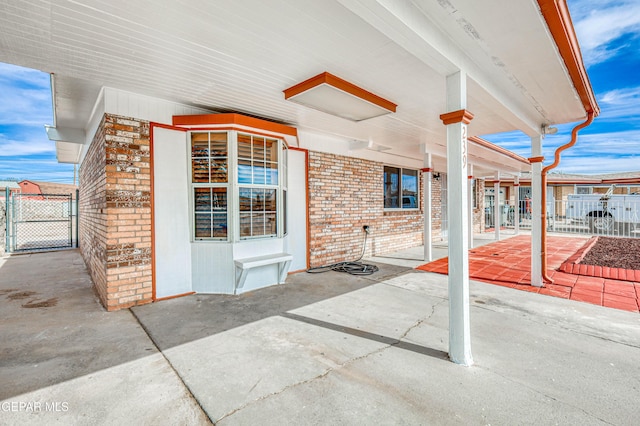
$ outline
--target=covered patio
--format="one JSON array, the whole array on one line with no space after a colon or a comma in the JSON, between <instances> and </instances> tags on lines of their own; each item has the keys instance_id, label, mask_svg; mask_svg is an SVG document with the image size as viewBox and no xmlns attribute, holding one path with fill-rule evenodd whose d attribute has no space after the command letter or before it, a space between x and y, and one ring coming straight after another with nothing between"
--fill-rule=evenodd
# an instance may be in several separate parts
<instances>
[{"instance_id":1,"label":"covered patio","mask_svg":"<svg viewBox=\"0 0 640 426\"><path fill-rule=\"evenodd\" d=\"M377 255L422 244L426 262L432 258L432 243L445 236L449 243L448 310L448 356L456 363L472 366L468 248L473 245L474 187L489 177L494 181L532 169L531 285L541 287L545 271L542 142L551 125L584 120L585 127L599 113L565 0L503 0L479 6L475 0L428 1L348 0L317 1L168 3L158 8L141 1L88 1L3 4L0 8L0 60L50 72L55 116L46 133L55 142L59 161L80 164L80 248L103 305L111 311L197 293L240 294L282 282L287 271L297 271L354 256L366 231ZM483 141L482 135L517 130L531 140L531 157L527 160ZM440 190L440 208L433 204Z\"/></svg>"}]
</instances>

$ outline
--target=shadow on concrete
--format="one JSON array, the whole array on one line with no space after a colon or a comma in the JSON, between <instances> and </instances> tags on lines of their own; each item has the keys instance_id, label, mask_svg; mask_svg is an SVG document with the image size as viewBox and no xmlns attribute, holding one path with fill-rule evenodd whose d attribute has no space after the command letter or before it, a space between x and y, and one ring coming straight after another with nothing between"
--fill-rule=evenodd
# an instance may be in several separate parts
<instances>
[{"instance_id":1,"label":"shadow on concrete","mask_svg":"<svg viewBox=\"0 0 640 426\"><path fill-rule=\"evenodd\" d=\"M281 316L315 326L324 328L362 338L374 341L398 348L414 352L422 355L426 355L438 359L449 360L448 353L435 349L410 343L405 341L349 327L291 313L283 313Z\"/></svg>"},{"instance_id":2,"label":"shadow on concrete","mask_svg":"<svg viewBox=\"0 0 640 426\"><path fill-rule=\"evenodd\" d=\"M375 264L381 269L371 276L356 276L332 271L316 274L300 273L288 276L286 284L268 287L237 296L198 294L147 305L131 308L131 310L158 347L163 350L203 338L270 317L275 317L296 309L368 287L394 276L413 271L410 268L384 264Z\"/></svg>"},{"instance_id":3,"label":"shadow on concrete","mask_svg":"<svg viewBox=\"0 0 640 426\"><path fill-rule=\"evenodd\" d=\"M379 272L371 276L358 277L332 271L315 275L301 273L289 276L286 284L254 291L240 296L199 294L109 313L101 306L78 249L6 256L0 259L0 334L2 341L0 352L0 400L6 399L94 373L137 360L181 344L187 343L270 317L282 315L289 311L367 287L412 269L381 264Z\"/></svg>"}]
</instances>

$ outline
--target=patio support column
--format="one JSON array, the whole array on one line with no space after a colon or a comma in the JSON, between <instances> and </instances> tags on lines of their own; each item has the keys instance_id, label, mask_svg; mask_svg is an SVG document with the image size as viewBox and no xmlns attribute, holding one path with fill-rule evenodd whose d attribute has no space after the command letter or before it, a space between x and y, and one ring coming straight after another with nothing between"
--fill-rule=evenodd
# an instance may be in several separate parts
<instances>
[{"instance_id":1,"label":"patio support column","mask_svg":"<svg viewBox=\"0 0 640 426\"><path fill-rule=\"evenodd\" d=\"M455 363L469 366L473 364L470 336L468 246L467 172L467 125L474 117L467 109L466 72L460 71L446 77L446 81L448 113L439 116L447 128L447 169L448 187L447 192L449 232L448 245L449 264L448 269L449 319L449 358Z\"/></svg>"},{"instance_id":2,"label":"patio support column","mask_svg":"<svg viewBox=\"0 0 640 426\"><path fill-rule=\"evenodd\" d=\"M537 287L543 287L542 270L542 261L541 257L542 247L541 241L542 229L542 222L541 218L542 208L542 162L544 158L542 155L542 135L538 135L531 138L532 156L529 160L531 163L532 172L531 189L532 193L531 204L531 285Z\"/></svg>"},{"instance_id":3,"label":"patio support column","mask_svg":"<svg viewBox=\"0 0 640 426\"><path fill-rule=\"evenodd\" d=\"M474 243L474 225L473 202L473 164L468 164L468 172L469 174L467 182L468 210L469 223L468 238L468 247L473 249Z\"/></svg>"},{"instance_id":4,"label":"patio support column","mask_svg":"<svg viewBox=\"0 0 640 426\"><path fill-rule=\"evenodd\" d=\"M500 212L500 175L498 171L495 175L494 188L494 224L495 240L498 241L500 240L500 227L501 223Z\"/></svg>"},{"instance_id":5,"label":"patio support column","mask_svg":"<svg viewBox=\"0 0 640 426\"><path fill-rule=\"evenodd\" d=\"M516 176L514 180L514 213L513 217L514 225L514 229L515 235L519 235L520 212L520 203L519 176Z\"/></svg>"},{"instance_id":6,"label":"patio support column","mask_svg":"<svg viewBox=\"0 0 640 426\"><path fill-rule=\"evenodd\" d=\"M431 157L431 153L425 152L423 162L424 168L422 169L423 183L423 192L422 190L423 198L424 223L423 234L424 256L424 261L429 262L433 261L432 248L432 229L431 225L432 211L432 207L431 203L432 199L431 184L432 176Z\"/></svg>"}]
</instances>

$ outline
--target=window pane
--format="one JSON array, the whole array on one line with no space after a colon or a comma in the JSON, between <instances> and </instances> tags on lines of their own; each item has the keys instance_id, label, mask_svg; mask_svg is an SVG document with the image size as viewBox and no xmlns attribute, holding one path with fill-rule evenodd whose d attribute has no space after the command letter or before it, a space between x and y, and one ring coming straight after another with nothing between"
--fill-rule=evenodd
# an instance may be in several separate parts
<instances>
[{"instance_id":1,"label":"window pane","mask_svg":"<svg viewBox=\"0 0 640 426\"><path fill-rule=\"evenodd\" d=\"M265 163L261 161L255 161L253 167L253 183L256 184L265 184Z\"/></svg>"},{"instance_id":2,"label":"window pane","mask_svg":"<svg viewBox=\"0 0 640 426\"><path fill-rule=\"evenodd\" d=\"M384 208L400 208L399 199L399 168L384 166Z\"/></svg>"},{"instance_id":3,"label":"window pane","mask_svg":"<svg viewBox=\"0 0 640 426\"><path fill-rule=\"evenodd\" d=\"M402 169L402 208L418 208L418 174L417 170L412 170Z\"/></svg>"},{"instance_id":4,"label":"window pane","mask_svg":"<svg viewBox=\"0 0 640 426\"><path fill-rule=\"evenodd\" d=\"M253 142L252 146L253 156L253 160L264 161L265 157L265 137L253 136Z\"/></svg>"},{"instance_id":5,"label":"window pane","mask_svg":"<svg viewBox=\"0 0 640 426\"><path fill-rule=\"evenodd\" d=\"M251 189L241 188L239 191L239 205L240 211L251 211L252 203L252 191Z\"/></svg>"},{"instance_id":6,"label":"window pane","mask_svg":"<svg viewBox=\"0 0 640 426\"><path fill-rule=\"evenodd\" d=\"M267 212L275 212L276 210L276 191L277 190L274 189L270 190L264 190L264 194L263 194L265 202L264 205L264 211Z\"/></svg>"},{"instance_id":7,"label":"window pane","mask_svg":"<svg viewBox=\"0 0 640 426\"><path fill-rule=\"evenodd\" d=\"M248 237L252 235L251 222L251 214L249 213L241 213L240 216L240 234L241 238L244 237Z\"/></svg>"},{"instance_id":8,"label":"window pane","mask_svg":"<svg viewBox=\"0 0 640 426\"><path fill-rule=\"evenodd\" d=\"M227 216L226 212L224 213L217 213L213 214L213 237L218 238L227 238Z\"/></svg>"},{"instance_id":9,"label":"window pane","mask_svg":"<svg viewBox=\"0 0 640 426\"><path fill-rule=\"evenodd\" d=\"M278 140L272 139L266 139L265 144L265 161L275 162L276 164L278 161Z\"/></svg>"},{"instance_id":10,"label":"window pane","mask_svg":"<svg viewBox=\"0 0 640 426\"><path fill-rule=\"evenodd\" d=\"M276 163L266 163L266 179L265 183L271 185L277 185L278 183L278 164Z\"/></svg>"},{"instance_id":11,"label":"window pane","mask_svg":"<svg viewBox=\"0 0 640 426\"><path fill-rule=\"evenodd\" d=\"M212 212L212 205L211 188L194 188L194 204L196 212Z\"/></svg>"},{"instance_id":12,"label":"window pane","mask_svg":"<svg viewBox=\"0 0 640 426\"><path fill-rule=\"evenodd\" d=\"M223 183L227 182L227 158L222 158L220 159L211 159L211 182L218 183Z\"/></svg>"},{"instance_id":13,"label":"window pane","mask_svg":"<svg viewBox=\"0 0 640 426\"><path fill-rule=\"evenodd\" d=\"M251 159L238 159L238 183L248 183L248 184L252 183L252 174Z\"/></svg>"},{"instance_id":14,"label":"window pane","mask_svg":"<svg viewBox=\"0 0 640 426\"><path fill-rule=\"evenodd\" d=\"M273 213L268 213L264 215L265 225L265 231L264 235L276 235L277 231L277 227L276 214L275 212Z\"/></svg>"},{"instance_id":15,"label":"window pane","mask_svg":"<svg viewBox=\"0 0 640 426\"><path fill-rule=\"evenodd\" d=\"M211 133L210 138L211 142L210 143L211 157L228 157L227 150L227 133Z\"/></svg>"},{"instance_id":16,"label":"window pane","mask_svg":"<svg viewBox=\"0 0 640 426\"><path fill-rule=\"evenodd\" d=\"M227 188L194 188L194 200L195 218L194 222L196 238L226 238L227 234Z\"/></svg>"},{"instance_id":17,"label":"window pane","mask_svg":"<svg viewBox=\"0 0 640 426\"><path fill-rule=\"evenodd\" d=\"M212 215L208 213L207 214L195 213L195 238L211 238L212 234Z\"/></svg>"},{"instance_id":18,"label":"window pane","mask_svg":"<svg viewBox=\"0 0 640 426\"><path fill-rule=\"evenodd\" d=\"M240 158L251 159L251 136L243 134L238 134L238 157Z\"/></svg>"},{"instance_id":19,"label":"window pane","mask_svg":"<svg viewBox=\"0 0 640 426\"><path fill-rule=\"evenodd\" d=\"M197 183L218 182L228 182L227 147L227 133L214 133L204 132L202 133L191 133L192 181Z\"/></svg>"},{"instance_id":20,"label":"window pane","mask_svg":"<svg viewBox=\"0 0 640 426\"><path fill-rule=\"evenodd\" d=\"M192 181L198 183L209 183L209 158L193 158L192 161Z\"/></svg>"},{"instance_id":21,"label":"window pane","mask_svg":"<svg viewBox=\"0 0 640 426\"><path fill-rule=\"evenodd\" d=\"M192 147L192 157L195 158L201 157L208 158L209 156L209 138L208 133L191 133Z\"/></svg>"},{"instance_id":22,"label":"window pane","mask_svg":"<svg viewBox=\"0 0 640 426\"><path fill-rule=\"evenodd\" d=\"M250 188L239 188L240 204L240 234L241 238L260 236L275 235L277 231L276 213L277 199L277 191L274 189Z\"/></svg>"}]
</instances>

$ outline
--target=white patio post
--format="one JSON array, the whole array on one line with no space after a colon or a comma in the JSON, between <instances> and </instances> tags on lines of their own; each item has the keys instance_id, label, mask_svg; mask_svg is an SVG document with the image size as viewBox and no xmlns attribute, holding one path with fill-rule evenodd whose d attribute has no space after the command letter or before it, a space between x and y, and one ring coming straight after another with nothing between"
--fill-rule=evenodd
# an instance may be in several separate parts
<instances>
[{"instance_id":1,"label":"white patio post","mask_svg":"<svg viewBox=\"0 0 640 426\"><path fill-rule=\"evenodd\" d=\"M494 224L495 240L498 241L500 240L500 227L501 223L500 212L500 175L497 171L495 175L494 188Z\"/></svg>"},{"instance_id":2,"label":"white patio post","mask_svg":"<svg viewBox=\"0 0 640 426\"><path fill-rule=\"evenodd\" d=\"M520 201L519 176L515 176L514 181L514 189L515 193L514 198L514 213L513 217L514 225L514 229L515 235L519 235L520 212Z\"/></svg>"},{"instance_id":3,"label":"white patio post","mask_svg":"<svg viewBox=\"0 0 640 426\"><path fill-rule=\"evenodd\" d=\"M542 246L541 242L542 226L541 214L542 210L542 179L541 175L543 158L542 153L542 136L538 135L531 138L532 156L530 159L532 171L531 190L532 194L531 203L531 250L531 286L543 287L541 254Z\"/></svg>"},{"instance_id":4,"label":"white patio post","mask_svg":"<svg viewBox=\"0 0 640 426\"><path fill-rule=\"evenodd\" d=\"M468 235L468 247L473 249L474 243L474 225L473 202L473 164L468 164L468 171L469 175L467 181L467 194L469 226Z\"/></svg>"},{"instance_id":5,"label":"white patio post","mask_svg":"<svg viewBox=\"0 0 640 426\"><path fill-rule=\"evenodd\" d=\"M460 71L447 77L447 113L440 116L447 129L447 168L448 188L447 192L449 233L448 244L449 265L448 270L449 320L449 357L455 363L469 366L473 364L470 335L469 299L468 240L468 225L467 192L467 125L474 116L466 108L467 93L466 86L466 72Z\"/></svg>"},{"instance_id":6,"label":"white patio post","mask_svg":"<svg viewBox=\"0 0 640 426\"><path fill-rule=\"evenodd\" d=\"M423 232L424 254L424 261L429 262L433 261L432 248L432 229L431 225L432 211L432 207L431 203L432 199L431 184L432 176L431 157L431 153L425 152L423 162L424 168L422 169L423 183L423 195L424 225Z\"/></svg>"}]
</instances>

